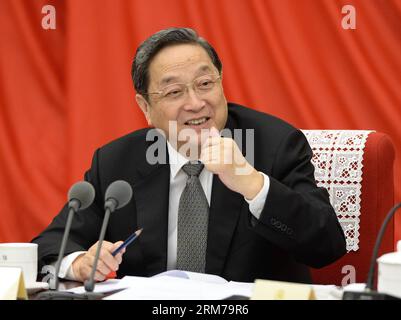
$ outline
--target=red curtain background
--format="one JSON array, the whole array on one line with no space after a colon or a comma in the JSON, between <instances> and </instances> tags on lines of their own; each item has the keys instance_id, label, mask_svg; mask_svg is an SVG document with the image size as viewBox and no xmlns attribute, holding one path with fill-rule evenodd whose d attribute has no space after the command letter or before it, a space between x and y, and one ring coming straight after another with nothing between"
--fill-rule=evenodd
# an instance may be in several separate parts
<instances>
[{"instance_id":1,"label":"red curtain background","mask_svg":"<svg viewBox=\"0 0 401 320\"><path fill-rule=\"evenodd\" d=\"M396 146L396 164L395 171L396 201L401 201L401 51L401 1L395 0L166 0L70 0L0 0L0 242L28 241L45 227L65 202L70 184L82 179L84 171L89 167L93 152L98 146L147 124L134 100L134 92L130 76L131 62L137 46L152 33L169 26L188 26L194 28L215 46L223 62L225 92L229 100L276 115L303 129L372 129L389 134ZM343 30L341 9L348 3L356 8L356 30ZM42 29L42 6L51 4L56 8L56 30ZM396 239L401 239L401 214L396 217Z\"/></svg>"}]
</instances>

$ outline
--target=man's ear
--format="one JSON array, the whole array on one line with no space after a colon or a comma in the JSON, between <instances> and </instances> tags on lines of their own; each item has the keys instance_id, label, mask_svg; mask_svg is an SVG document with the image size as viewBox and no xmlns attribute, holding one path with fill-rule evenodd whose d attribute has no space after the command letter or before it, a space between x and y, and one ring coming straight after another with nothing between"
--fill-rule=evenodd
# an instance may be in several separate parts
<instances>
[{"instance_id":1,"label":"man's ear","mask_svg":"<svg viewBox=\"0 0 401 320\"><path fill-rule=\"evenodd\" d=\"M144 114L149 126L152 126L152 123L150 115L150 107L148 101L140 94L136 94L135 98L137 103Z\"/></svg>"}]
</instances>

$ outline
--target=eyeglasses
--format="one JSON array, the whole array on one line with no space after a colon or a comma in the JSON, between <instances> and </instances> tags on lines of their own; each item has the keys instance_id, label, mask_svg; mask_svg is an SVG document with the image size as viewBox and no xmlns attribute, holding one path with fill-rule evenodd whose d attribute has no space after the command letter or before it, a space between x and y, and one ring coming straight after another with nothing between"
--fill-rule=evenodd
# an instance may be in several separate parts
<instances>
[{"instance_id":1,"label":"eyeglasses","mask_svg":"<svg viewBox=\"0 0 401 320\"><path fill-rule=\"evenodd\" d=\"M188 88L192 87L194 91L198 94L198 96L205 94L212 91L215 86L217 82L221 80L221 76L210 74L199 77L195 79L191 82L186 84L182 83L176 83L168 85L163 88L159 91L146 93L143 95L156 95L160 96L160 99L171 102L177 101L185 97L188 92Z\"/></svg>"}]
</instances>

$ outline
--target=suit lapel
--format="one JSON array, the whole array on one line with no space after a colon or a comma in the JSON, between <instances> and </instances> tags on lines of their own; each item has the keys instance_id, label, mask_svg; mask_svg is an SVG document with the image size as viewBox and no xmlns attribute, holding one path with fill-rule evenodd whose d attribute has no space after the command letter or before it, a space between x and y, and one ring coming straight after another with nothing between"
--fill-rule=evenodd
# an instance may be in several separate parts
<instances>
[{"instance_id":1,"label":"suit lapel","mask_svg":"<svg viewBox=\"0 0 401 320\"><path fill-rule=\"evenodd\" d=\"M228 189L215 174L213 180L211 203L209 216L208 239L206 261L206 273L218 274L222 274L225 262L230 246L233 235L237 224L241 209L241 202L243 201L243 197L239 194Z\"/></svg>"},{"instance_id":2,"label":"suit lapel","mask_svg":"<svg viewBox=\"0 0 401 320\"><path fill-rule=\"evenodd\" d=\"M211 199L211 204L209 214L208 241L207 245L206 266L206 273L218 274L222 274L224 266L234 232L237 225L241 210L242 205L244 201L242 195L232 191L225 186L218 177L218 176L214 174L213 181ZM226 126L232 132L236 125L229 114Z\"/></svg>"},{"instance_id":3,"label":"suit lapel","mask_svg":"<svg viewBox=\"0 0 401 320\"><path fill-rule=\"evenodd\" d=\"M170 168L169 164L157 164L151 165L144 159L143 163L137 169L142 177L133 185L133 193L136 205L138 227L145 229L140 237L141 246L147 268L148 274L153 275L166 270L167 262L167 242L168 220L169 196ZM168 153L167 155L167 163L168 161Z\"/></svg>"}]
</instances>

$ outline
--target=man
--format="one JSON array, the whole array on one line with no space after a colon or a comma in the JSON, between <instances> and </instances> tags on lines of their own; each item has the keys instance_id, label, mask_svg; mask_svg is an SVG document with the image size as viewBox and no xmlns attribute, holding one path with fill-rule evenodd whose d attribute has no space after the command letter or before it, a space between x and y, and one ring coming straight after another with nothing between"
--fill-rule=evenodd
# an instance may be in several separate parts
<instances>
[{"instance_id":1,"label":"man","mask_svg":"<svg viewBox=\"0 0 401 320\"><path fill-rule=\"evenodd\" d=\"M329 202L327 191L315 185L313 166L310 161L312 152L303 134L285 122L274 117L227 102L222 87L222 64L214 49L192 29L174 28L158 32L146 40L137 50L132 70L137 102L149 124L161 133L155 141L149 141L149 128L139 130L106 145L95 152L91 169L84 176L96 189L95 203L75 216L60 276L83 281L88 278L93 264L97 240L103 217L103 198L107 186L115 180L126 180L133 188L133 198L128 205L117 211L111 216L96 273L95 280L102 281L110 271L117 271L118 276L131 275L150 276L169 269L183 269L220 275L228 280L251 282L258 278L300 282L311 282L308 266L320 268L331 263L346 253L345 238L334 211ZM33 241L39 244L39 257L41 264L55 263L67 214L65 206L45 231ZM122 253L114 257L110 254L122 241L138 228L144 228L141 236ZM165 161L150 161L150 149L156 144L167 147ZM231 138L221 136L222 131L234 133L239 129L246 145L241 147ZM249 143L248 129L253 129ZM161 147L157 155L164 154Z\"/></svg>"}]
</instances>

